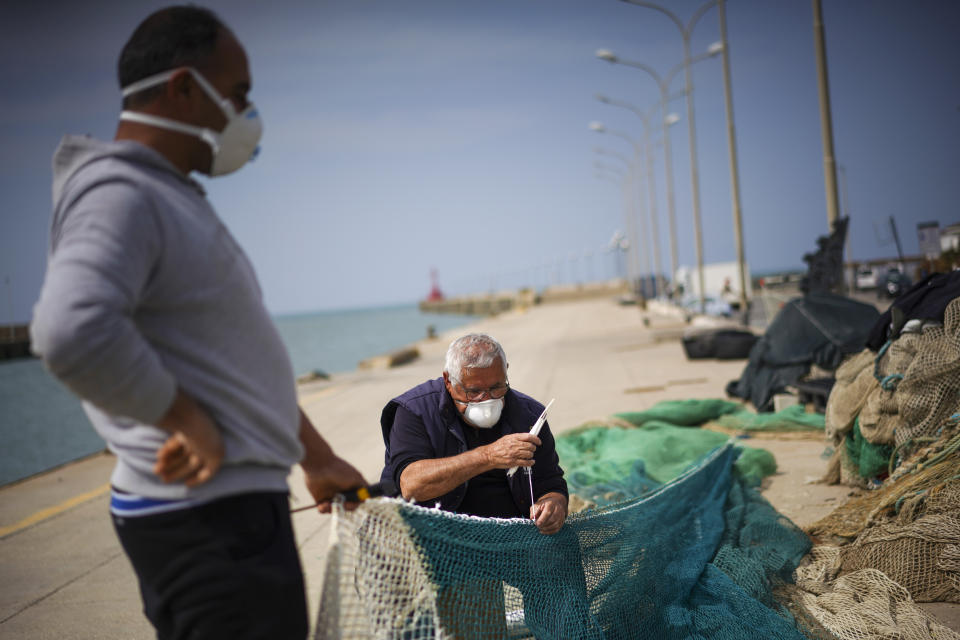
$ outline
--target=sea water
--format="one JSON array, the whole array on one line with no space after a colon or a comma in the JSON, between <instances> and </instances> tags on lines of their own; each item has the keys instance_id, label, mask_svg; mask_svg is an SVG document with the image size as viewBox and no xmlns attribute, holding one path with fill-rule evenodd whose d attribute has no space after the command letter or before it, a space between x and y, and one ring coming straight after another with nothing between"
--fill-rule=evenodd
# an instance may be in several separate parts
<instances>
[{"instance_id":1,"label":"sea water","mask_svg":"<svg viewBox=\"0 0 960 640\"><path fill-rule=\"evenodd\" d=\"M106 449L104 441L95 433L76 398L46 372L37 359L0 362L0 486ZM298 375L316 370L331 373L353 370L360 360L396 349L426 337L428 326L432 326L438 334L474 321L474 316L430 314L421 313L416 305L318 312L275 317L277 327L291 357L294 373Z\"/></svg>"}]
</instances>

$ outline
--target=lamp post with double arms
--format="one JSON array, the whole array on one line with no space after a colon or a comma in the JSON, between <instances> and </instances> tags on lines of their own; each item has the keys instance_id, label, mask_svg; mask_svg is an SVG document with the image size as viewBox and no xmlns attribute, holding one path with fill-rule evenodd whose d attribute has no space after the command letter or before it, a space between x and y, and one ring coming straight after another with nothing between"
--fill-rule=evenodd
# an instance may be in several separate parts
<instances>
[{"instance_id":1,"label":"lamp post with double arms","mask_svg":"<svg viewBox=\"0 0 960 640\"><path fill-rule=\"evenodd\" d=\"M643 125L643 146L646 153L645 157L650 216L656 226L657 214L657 206L654 165L654 157L651 141L651 117L654 110L663 107L662 102L645 112L638 107L630 103L614 99L598 93L595 97L602 103L625 108L632 111L640 118ZM668 221L669 225L671 266L670 277L672 282L678 269L677 237L673 207L673 189L672 176L668 165L667 172L667 196L669 207ZM680 119L674 114L669 114L664 120L663 128L664 132L665 157L669 164L670 152L667 148L668 134L666 129L676 123Z\"/></svg>"},{"instance_id":2,"label":"lamp post with double arms","mask_svg":"<svg viewBox=\"0 0 960 640\"><path fill-rule=\"evenodd\" d=\"M605 165L603 170L599 169L595 175L599 179L612 182L621 188L624 210L624 220L629 233L629 229L633 215L633 199L630 188L632 169L629 164L626 172L610 165ZM632 253L628 236L617 230L610 242L608 247L610 251L614 252L615 265L619 263L618 255L623 252L628 252L628 259ZM629 282L629 263L623 275L625 281ZM615 268L615 273L619 275L620 269Z\"/></svg>"},{"instance_id":3,"label":"lamp post with double arms","mask_svg":"<svg viewBox=\"0 0 960 640\"><path fill-rule=\"evenodd\" d=\"M595 54L597 58L613 63L621 64L642 70L652 77L658 86L661 97L661 114L664 132L664 149L665 171L667 186L667 202L669 222L671 231L671 250L673 255L677 256L675 210L669 125L678 121L669 117L667 110L670 98L669 87L677 73L688 68L690 64L718 55L722 49L721 43L713 43L707 51L692 58L685 55L684 61L676 65L664 76L645 63L624 59L606 49L597 50ZM699 198L699 188L696 167L696 148L694 143L691 147L692 189L694 232L700 290L700 298L701 312L705 307L702 248L702 227L700 219ZM688 76L688 86L684 92L687 96L688 124L691 139L695 139L695 131L690 122L692 110L690 79ZM675 275L677 265L673 264L673 270Z\"/></svg>"},{"instance_id":4,"label":"lamp post with double arms","mask_svg":"<svg viewBox=\"0 0 960 640\"><path fill-rule=\"evenodd\" d=\"M636 192L636 201L639 206L639 214L634 218L645 218L645 208L643 198L641 194L642 188L642 178L644 171L645 158L650 155L644 146L625 133L614 129L609 129L599 122L593 121L587 127L598 133L607 133L624 139L631 145L634 151L634 161L630 164L634 177L633 187ZM662 290L663 284L659 245L659 237L657 233L656 215L655 208L651 216L652 236L652 245L656 270L654 275L658 295ZM639 252L639 223L634 221L627 230L630 234L630 241Z\"/></svg>"},{"instance_id":5,"label":"lamp post with double arms","mask_svg":"<svg viewBox=\"0 0 960 640\"><path fill-rule=\"evenodd\" d=\"M645 242L642 252L638 246L637 251L642 253L643 262L643 270L639 273L644 274L648 274L652 273L650 259L650 237L646 226L642 200L640 205L640 219L637 223L640 228L639 233L644 238ZM605 171L618 175L622 181L627 179L626 172L618 166L598 161L594 163L594 167L598 170L597 177L601 177L601 172ZM637 264L638 270L641 265Z\"/></svg>"}]
</instances>

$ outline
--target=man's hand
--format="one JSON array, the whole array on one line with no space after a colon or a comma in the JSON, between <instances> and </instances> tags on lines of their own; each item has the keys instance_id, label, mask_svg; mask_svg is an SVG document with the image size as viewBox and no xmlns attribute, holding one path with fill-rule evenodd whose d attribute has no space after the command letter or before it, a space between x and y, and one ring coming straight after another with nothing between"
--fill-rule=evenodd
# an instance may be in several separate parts
<instances>
[{"instance_id":1,"label":"man's hand","mask_svg":"<svg viewBox=\"0 0 960 640\"><path fill-rule=\"evenodd\" d=\"M364 478L352 465L334 454L327 442L322 438L301 408L299 415L299 438L304 447L304 457L300 463L305 473L307 487L316 502L319 513L329 513L331 509L331 501L337 493L367 485ZM345 503L345 509L350 510L357 508L357 503Z\"/></svg>"},{"instance_id":2,"label":"man's hand","mask_svg":"<svg viewBox=\"0 0 960 640\"><path fill-rule=\"evenodd\" d=\"M158 451L154 471L163 481L168 483L181 481L189 487L199 485L211 479L219 470L224 453L224 449L219 429L208 413L189 396L179 389L173 403L164 416L158 421L157 426L172 434Z\"/></svg>"},{"instance_id":3,"label":"man's hand","mask_svg":"<svg viewBox=\"0 0 960 640\"><path fill-rule=\"evenodd\" d=\"M306 478L306 485L317 504L318 512L323 513L330 513L332 504L332 500L337 493L367 485L364 478L354 467L344 460L335 456L322 466L309 469L304 467ZM357 503L345 503L345 507L349 510L356 508Z\"/></svg>"},{"instance_id":4,"label":"man's hand","mask_svg":"<svg viewBox=\"0 0 960 640\"><path fill-rule=\"evenodd\" d=\"M551 492L540 497L535 504L531 506L531 517L542 534L551 535L559 531L565 521L567 514L567 498L562 494L555 492Z\"/></svg>"},{"instance_id":5,"label":"man's hand","mask_svg":"<svg viewBox=\"0 0 960 640\"><path fill-rule=\"evenodd\" d=\"M503 436L491 444L480 447L488 464L493 468L508 469L516 466L529 467L534 464L533 457L537 446L541 445L541 441L538 437L528 433L514 433Z\"/></svg>"}]
</instances>

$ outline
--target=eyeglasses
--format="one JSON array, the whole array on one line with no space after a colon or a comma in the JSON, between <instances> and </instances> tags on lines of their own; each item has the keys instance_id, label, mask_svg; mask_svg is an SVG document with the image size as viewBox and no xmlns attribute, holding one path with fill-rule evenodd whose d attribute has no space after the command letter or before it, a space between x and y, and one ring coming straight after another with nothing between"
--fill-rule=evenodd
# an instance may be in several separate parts
<instances>
[{"instance_id":1,"label":"eyeglasses","mask_svg":"<svg viewBox=\"0 0 960 640\"><path fill-rule=\"evenodd\" d=\"M499 399L503 397L509 389L509 381L487 388L481 389L464 387L460 381L455 378L452 378L463 392L468 401L473 402L480 401L485 395L490 399Z\"/></svg>"}]
</instances>

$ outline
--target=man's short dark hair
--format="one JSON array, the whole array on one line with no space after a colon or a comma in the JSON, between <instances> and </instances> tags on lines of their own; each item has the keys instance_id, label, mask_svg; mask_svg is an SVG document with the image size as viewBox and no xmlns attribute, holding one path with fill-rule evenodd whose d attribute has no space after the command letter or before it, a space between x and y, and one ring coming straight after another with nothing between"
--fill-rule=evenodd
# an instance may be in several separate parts
<instances>
[{"instance_id":1,"label":"man's short dark hair","mask_svg":"<svg viewBox=\"0 0 960 640\"><path fill-rule=\"evenodd\" d=\"M172 6L153 13L140 24L122 49L118 62L118 80L121 89L137 81L168 70L186 66L201 66L205 59L214 52L220 32L229 30L211 10L191 5L183 6ZM150 102L163 90L158 85L124 98L123 107Z\"/></svg>"}]
</instances>

